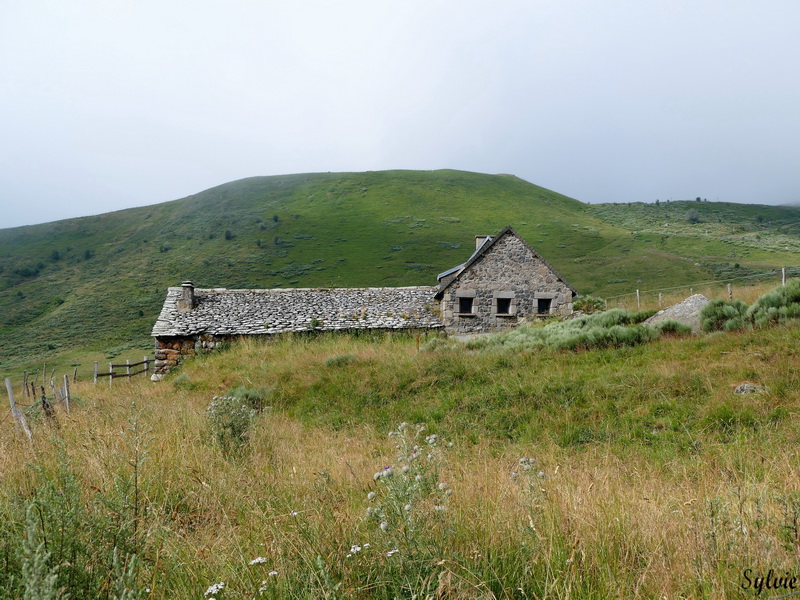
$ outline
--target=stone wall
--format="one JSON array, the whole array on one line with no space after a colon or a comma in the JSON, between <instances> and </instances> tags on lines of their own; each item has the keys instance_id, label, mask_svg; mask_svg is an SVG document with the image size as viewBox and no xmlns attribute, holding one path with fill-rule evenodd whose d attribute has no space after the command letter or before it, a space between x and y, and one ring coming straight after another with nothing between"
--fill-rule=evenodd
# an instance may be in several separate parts
<instances>
[{"instance_id":1,"label":"stone wall","mask_svg":"<svg viewBox=\"0 0 800 600\"><path fill-rule=\"evenodd\" d=\"M155 342L155 354L154 373L151 377L151 381L159 381L173 368L180 364L187 358L193 357L200 353L210 351L221 344L231 340L227 337L202 334L193 336L156 337Z\"/></svg>"},{"instance_id":2,"label":"stone wall","mask_svg":"<svg viewBox=\"0 0 800 600\"><path fill-rule=\"evenodd\" d=\"M520 324L551 315L567 315L572 313L572 291L544 261L537 257L523 241L514 235L503 235L482 255L464 271L456 279L443 293L441 308L443 324L448 332L458 334L483 333L514 328ZM472 312L465 314L458 310L462 298L472 297ZM507 315L498 314L498 297L509 309ZM542 305L549 303L549 309L544 315L539 312L540 300Z\"/></svg>"}]
</instances>

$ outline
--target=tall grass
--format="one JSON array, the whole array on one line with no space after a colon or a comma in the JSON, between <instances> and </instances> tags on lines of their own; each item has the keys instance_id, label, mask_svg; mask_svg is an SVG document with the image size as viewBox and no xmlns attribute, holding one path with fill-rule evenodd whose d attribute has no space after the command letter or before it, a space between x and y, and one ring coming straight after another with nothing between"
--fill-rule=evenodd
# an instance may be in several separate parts
<instances>
[{"instance_id":1,"label":"tall grass","mask_svg":"<svg viewBox=\"0 0 800 600\"><path fill-rule=\"evenodd\" d=\"M796 326L663 340L639 347L579 353L494 353L459 348L417 353L415 340L399 336L368 338L339 336L237 344L229 351L188 362L181 373L193 386L129 382L113 387L77 385L80 400L58 430L36 420L32 448L6 420L0 427L0 598L22 597L25 573L36 565L42 581L52 576L73 597L201 598L211 584L224 583L218 598L392 598L396 597L567 598L734 597L742 592L743 571L793 570L800 542L800 461L789 449L800 441ZM258 396L266 409L250 424L246 453L232 458L215 439L205 412L213 396L234 396ZM767 384L764 395L735 396L732 387L743 380ZM329 358L352 355L343 365Z\"/></svg>"}]
</instances>

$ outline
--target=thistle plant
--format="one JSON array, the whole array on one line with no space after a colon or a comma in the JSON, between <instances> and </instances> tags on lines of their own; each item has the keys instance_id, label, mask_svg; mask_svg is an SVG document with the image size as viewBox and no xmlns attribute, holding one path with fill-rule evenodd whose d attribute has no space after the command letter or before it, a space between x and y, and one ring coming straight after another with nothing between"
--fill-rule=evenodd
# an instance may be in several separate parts
<instances>
[{"instance_id":1,"label":"thistle plant","mask_svg":"<svg viewBox=\"0 0 800 600\"><path fill-rule=\"evenodd\" d=\"M453 491L452 486L441 478L441 468L444 462L446 449L453 444L446 444L435 434L426 435L424 424L412 426L405 422L389 434L397 451L394 464L384 466L372 476L377 488L368 494L367 518L378 529L386 557L390 559L399 553L402 561L412 561L422 564L434 557L442 538L433 534L443 522Z\"/></svg>"},{"instance_id":2,"label":"thistle plant","mask_svg":"<svg viewBox=\"0 0 800 600\"><path fill-rule=\"evenodd\" d=\"M244 399L233 396L227 396L219 397L215 396L206 410L206 414L211 432L226 456L230 458L236 458L241 456L246 452L250 431L257 416L257 411Z\"/></svg>"}]
</instances>

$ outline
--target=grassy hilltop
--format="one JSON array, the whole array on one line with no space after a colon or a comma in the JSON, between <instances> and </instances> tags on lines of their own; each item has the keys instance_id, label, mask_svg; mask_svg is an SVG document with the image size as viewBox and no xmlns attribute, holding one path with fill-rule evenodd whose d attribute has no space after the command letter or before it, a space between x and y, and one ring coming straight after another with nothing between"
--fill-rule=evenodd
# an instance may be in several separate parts
<instances>
[{"instance_id":1,"label":"grassy hilltop","mask_svg":"<svg viewBox=\"0 0 800 600\"><path fill-rule=\"evenodd\" d=\"M434 284L436 274L465 260L473 250L474 234L495 232L510 223L581 292L604 295L676 285L800 264L800 212L797 208L691 202L590 206L511 176L449 171L393 171L345 174L314 174L251 178L225 184L177 201L33 226L0 230L0 375L49 360L64 365L123 356L139 357L150 348L149 333L168 287L190 278L200 287L336 287ZM685 219L689 209L698 212L696 223Z\"/></svg>"}]
</instances>

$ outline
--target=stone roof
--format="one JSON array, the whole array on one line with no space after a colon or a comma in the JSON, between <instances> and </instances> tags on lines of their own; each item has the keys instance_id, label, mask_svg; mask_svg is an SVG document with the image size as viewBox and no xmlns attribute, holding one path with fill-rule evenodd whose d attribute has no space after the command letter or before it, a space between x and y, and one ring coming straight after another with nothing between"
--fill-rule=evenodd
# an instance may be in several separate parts
<instances>
[{"instance_id":1,"label":"stone roof","mask_svg":"<svg viewBox=\"0 0 800 600\"><path fill-rule=\"evenodd\" d=\"M195 305L190 311L179 313L177 304L182 292L181 287L170 287L159 317L152 330L152 336L188 336L203 333L218 335L251 335L309 331L314 323L316 330L437 328L443 326L436 312L434 297L437 287L424 287L315 289L311 288L279 289L194 289Z\"/></svg>"}]
</instances>

